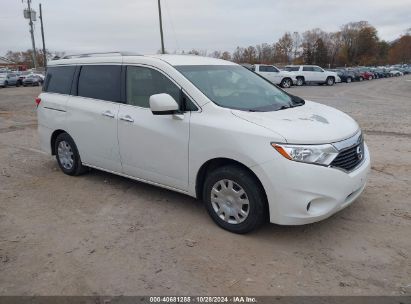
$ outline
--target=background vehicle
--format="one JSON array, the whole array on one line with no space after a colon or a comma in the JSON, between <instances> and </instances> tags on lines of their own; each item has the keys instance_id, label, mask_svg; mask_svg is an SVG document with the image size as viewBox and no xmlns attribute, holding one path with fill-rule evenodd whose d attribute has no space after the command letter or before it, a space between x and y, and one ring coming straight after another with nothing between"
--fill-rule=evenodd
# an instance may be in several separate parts
<instances>
[{"instance_id":1,"label":"background vehicle","mask_svg":"<svg viewBox=\"0 0 411 304\"><path fill-rule=\"evenodd\" d=\"M15 73L1 73L0 76L0 86L4 87L11 86L17 86L17 87L21 85L21 82L18 77Z\"/></svg>"},{"instance_id":2,"label":"background vehicle","mask_svg":"<svg viewBox=\"0 0 411 304\"><path fill-rule=\"evenodd\" d=\"M338 70L334 70L340 78L341 80L341 82L351 83L351 82L356 80L356 78L355 74L351 71L345 69L342 69Z\"/></svg>"},{"instance_id":3,"label":"background vehicle","mask_svg":"<svg viewBox=\"0 0 411 304\"><path fill-rule=\"evenodd\" d=\"M375 78L374 74L369 70L365 68L358 68L359 73L360 73L364 80L371 80Z\"/></svg>"},{"instance_id":4,"label":"background vehicle","mask_svg":"<svg viewBox=\"0 0 411 304\"><path fill-rule=\"evenodd\" d=\"M403 74L402 72L396 69L393 69L389 71L390 75L393 76L397 76L395 77L399 76L402 76Z\"/></svg>"},{"instance_id":5,"label":"background vehicle","mask_svg":"<svg viewBox=\"0 0 411 304\"><path fill-rule=\"evenodd\" d=\"M319 66L311 65L290 65L285 67L286 71L292 72L296 75L297 81L301 81L306 84L310 83L325 84L331 86L336 83L341 82L341 80L338 75L334 72L326 71Z\"/></svg>"},{"instance_id":6,"label":"background vehicle","mask_svg":"<svg viewBox=\"0 0 411 304\"><path fill-rule=\"evenodd\" d=\"M33 74L25 77L23 81L23 86L38 86L42 83L42 79L38 76Z\"/></svg>"},{"instance_id":7,"label":"background vehicle","mask_svg":"<svg viewBox=\"0 0 411 304\"><path fill-rule=\"evenodd\" d=\"M293 73L287 71L283 71L272 65L270 65L254 64L252 68L253 71L262 76L271 82L284 88L288 88L297 83L296 75Z\"/></svg>"}]
</instances>

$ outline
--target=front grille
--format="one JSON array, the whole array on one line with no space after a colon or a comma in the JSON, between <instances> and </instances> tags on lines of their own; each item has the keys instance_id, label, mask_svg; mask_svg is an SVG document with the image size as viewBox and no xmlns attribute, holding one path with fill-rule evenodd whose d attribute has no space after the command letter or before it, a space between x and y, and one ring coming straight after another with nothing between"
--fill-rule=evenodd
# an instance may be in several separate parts
<instances>
[{"instance_id":1,"label":"front grille","mask_svg":"<svg viewBox=\"0 0 411 304\"><path fill-rule=\"evenodd\" d=\"M354 146L348 148L341 151L331 164L332 167L335 167L343 169L347 171L350 171L356 167L361 163L364 158L364 143L362 137L360 141L360 142Z\"/></svg>"}]
</instances>

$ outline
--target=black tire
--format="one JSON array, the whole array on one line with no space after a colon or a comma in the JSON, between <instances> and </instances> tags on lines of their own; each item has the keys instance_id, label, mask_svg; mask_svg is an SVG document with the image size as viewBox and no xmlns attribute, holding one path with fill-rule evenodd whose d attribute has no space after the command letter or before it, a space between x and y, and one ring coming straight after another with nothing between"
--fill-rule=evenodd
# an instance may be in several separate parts
<instances>
[{"instance_id":1,"label":"black tire","mask_svg":"<svg viewBox=\"0 0 411 304\"><path fill-rule=\"evenodd\" d=\"M16 87L19 87L20 85L20 83L18 82L16 82Z\"/></svg>"},{"instance_id":2,"label":"black tire","mask_svg":"<svg viewBox=\"0 0 411 304\"><path fill-rule=\"evenodd\" d=\"M6 81L3 86L3 88L7 88L8 84L8 82Z\"/></svg>"},{"instance_id":3,"label":"black tire","mask_svg":"<svg viewBox=\"0 0 411 304\"><path fill-rule=\"evenodd\" d=\"M299 86L300 86L304 85L305 81L304 77L297 77L297 81L296 85Z\"/></svg>"},{"instance_id":4,"label":"black tire","mask_svg":"<svg viewBox=\"0 0 411 304\"><path fill-rule=\"evenodd\" d=\"M292 85L292 80L289 78L284 78L283 80L282 78L281 84L280 84L282 88L290 88Z\"/></svg>"},{"instance_id":5,"label":"black tire","mask_svg":"<svg viewBox=\"0 0 411 304\"><path fill-rule=\"evenodd\" d=\"M360 79L359 80L360 82L364 80L362 76L358 78Z\"/></svg>"},{"instance_id":6,"label":"black tire","mask_svg":"<svg viewBox=\"0 0 411 304\"><path fill-rule=\"evenodd\" d=\"M266 221L267 215L267 204L264 191L256 178L242 167L234 165L230 165L218 168L209 173L206 177L203 192L203 200L205 203L207 211L216 224L224 229L234 233L243 234L250 232L258 228ZM233 224L228 222L221 218L214 209L211 199L212 190L216 183L226 179L232 181L243 189L248 200L248 214L242 222Z\"/></svg>"},{"instance_id":7,"label":"black tire","mask_svg":"<svg viewBox=\"0 0 411 304\"><path fill-rule=\"evenodd\" d=\"M352 82L352 78L350 77L349 76L346 80L346 83L351 83Z\"/></svg>"},{"instance_id":8,"label":"black tire","mask_svg":"<svg viewBox=\"0 0 411 304\"><path fill-rule=\"evenodd\" d=\"M82 174L86 172L87 168L82 165L80 156L78 150L74 141L69 134L65 133L60 133L57 137L54 144L56 156L56 159L61 170L66 174L72 176L77 176ZM59 153L59 146L61 142L65 142L69 147L72 153L71 157L72 161L72 166L70 167L64 165L60 158Z\"/></svg>"},{"instance_id":9,"label":"black tire","mask_svg":"<svg viewBox=\"0 0 411 304\"><path fill-rule=\"evenodd\" d=\"M329 86L333 86L335 82L335 81L334 77L328 77L326 81L326 84Z\"/></svg>"}]
</instances>

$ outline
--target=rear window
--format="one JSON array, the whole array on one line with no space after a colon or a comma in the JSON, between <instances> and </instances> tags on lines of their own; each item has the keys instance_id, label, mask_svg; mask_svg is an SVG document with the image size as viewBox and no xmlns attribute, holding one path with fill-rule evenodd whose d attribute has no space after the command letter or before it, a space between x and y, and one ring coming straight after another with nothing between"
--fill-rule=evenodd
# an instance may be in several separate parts
<instances>
[{"instance_id":1,"label":"rear window","mask_svg":"<svg viewBox=\"0 0 411 304\"><path fill-rule=\"evenodd\" d=\"M117 65L104 65L100 66L90 65L88 66L82 66L78 82L78 96L110 101L117 102L121 101L121 66Z\"/></svg>"},{"instance_id":2,"label":"rear window","mask_svg":"<svg viewBox=\"0 0 411 304\"><path fill-rule=\"evenodd\" d=\"M75 66L64 66L60 67L49 67L47 70L47 74L43 90L46 92L58 93L63 94L70 94L70 91L75 70Z\"/></svg>"}]
</instances>

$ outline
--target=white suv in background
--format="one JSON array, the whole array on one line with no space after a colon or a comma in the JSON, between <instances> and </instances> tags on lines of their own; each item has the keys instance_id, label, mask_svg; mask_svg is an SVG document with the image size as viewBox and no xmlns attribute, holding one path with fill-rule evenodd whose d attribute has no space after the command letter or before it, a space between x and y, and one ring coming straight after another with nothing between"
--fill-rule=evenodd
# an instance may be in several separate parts
<instances>
[{"instance_id":1,"label":"white suv in background","mask_svg":"<svg viewBox=\"0 0 411 304\"><path fill-rule=\"evenodd\" d=\"M138 56L119 54L69 56L64 59L49 62L43 91L37 99L38 130L42 149L55 156L62 171L69 175L79 175L91 167L186 194L203 200L212 219L223 228L236 233L246 233L256 228L268 219L273 223L288 225L306 224L324 219L351 204L364 190L370 166L370 156L358 124L349 116L333 108L297 97L283 91L256 74L232 62L199 56L169 55Z\"/></svg>"},{"instance_id":2,"label":"white suv in background","mask_svg":"<svg viewBox=\"0 0 411 304\"><path fill-rule=\"evenodd\" d=\"M311 83L322 84L326 84L330 86L334 85L336 83L340 83L341 81L340 77L335 73L337 72L327 71L318 66L314 65L289 65L285 67L286 71L294 73L297 79L297 85L307 84Z\"/></svg>"},{"instance_id":3,"label":"white suv in background","mask_svg":"<svg viewBox=\"0 0 411 304\"><path fill-rule=\"evenodd\" d=\"M262 76L271 82L284 88L288 88L298 83L297 82L296 75L293 73L287 71L283 71L272 65L254 64L251 69L258 74Z\"/></svg>"}]
</instances>

